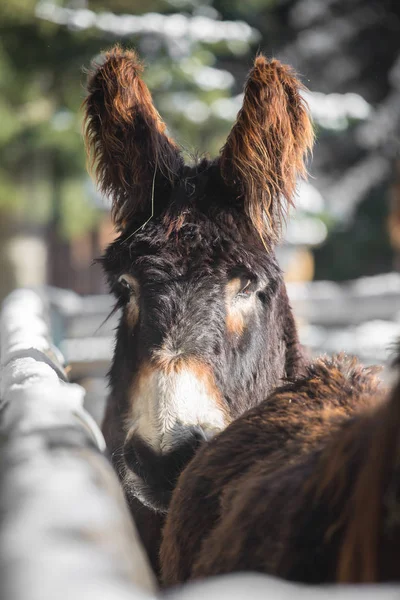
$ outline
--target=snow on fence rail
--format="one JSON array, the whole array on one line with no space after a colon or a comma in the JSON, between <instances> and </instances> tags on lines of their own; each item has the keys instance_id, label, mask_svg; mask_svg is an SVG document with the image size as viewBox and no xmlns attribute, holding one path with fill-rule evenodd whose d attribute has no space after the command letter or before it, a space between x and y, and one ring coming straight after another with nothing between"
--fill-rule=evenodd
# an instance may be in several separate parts
<instances>
[{"instance_id":1,"label":"snow on fence rail","mask_svg":"<svg viewBox=\"0 0 400 600\"><path fill-rule=\"evenodd\" d=\"M52 344L48 325L46 305L38 294L28 290L19 290L10 295L4 303L0 319L1 361L0 384L0 599L8 600L161 600L162 595L156 588L155 581L127 511L118 481L104 454L104 440L96 425L82 407L84 391L79 385L68 383L62 355ZM295 585L261 575L239 574L213 579L172 591L168 595L169 600L200 600L205 596L210 600L237 600L248 597L254 600L288 600L294 597L309 600L398 600L400 586L360 586L312 587Z\"/></svg>"},{"instance_id":2,"label":"snow on fence rail","mask_svg":"<svg viewBox=\"0 0 400 600\"><path fill-rule=\"evenodd\" d=\"M121 599L144 598L155 589L153 576L145 558L129 516L118 481L104 453L105 446L103 436L90 416L82 407L84 391L79 385L67 383L62 357L51 342L47 324L45 307L40 297L32 291L20 290L10 295L3 305L0 324L1 350L0 475L1 479L0 512L2 516L0 536L0 599L7 600Z\"/></svg>"},{"instance_id":3,"label":"snow on fence rail","mask_svg":"<svg viewBox=\"0 0 400 600\"><path fill-rule=\"evenodd\" d=\"M364 322L378 319L391 321L400 320L400 273L393 272L370 277L365 277L355 280L342 283L327 281L315 281L307 283L288 284L289 295L294 306L298 317L316 325L329 326L356 326Z\"/></svg>"}]
</instances>

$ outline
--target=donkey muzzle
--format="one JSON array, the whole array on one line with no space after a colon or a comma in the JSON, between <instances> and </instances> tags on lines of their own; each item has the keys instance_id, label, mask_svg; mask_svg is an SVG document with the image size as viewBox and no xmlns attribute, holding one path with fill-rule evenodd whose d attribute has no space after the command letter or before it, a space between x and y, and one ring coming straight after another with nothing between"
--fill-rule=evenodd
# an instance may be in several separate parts
<instances>
[{"instance_id":1,"label":"donkey muzzle","mask_svg":"<svg viewBox=\"0 0 400 600\"><path fill-rule=\"evenodd\" d=\"M159 512L167 512L171 496L181 472L194 455L200 446L212 436L204 431L199 425L191 427L183 427L175 432L173 449L162 454L156 451L140 437L134 434L126 442L124 448L124 458L127 467L134 476L125 478L131 482L133 494L146 505Z\"/></svg>"}]
</instances>

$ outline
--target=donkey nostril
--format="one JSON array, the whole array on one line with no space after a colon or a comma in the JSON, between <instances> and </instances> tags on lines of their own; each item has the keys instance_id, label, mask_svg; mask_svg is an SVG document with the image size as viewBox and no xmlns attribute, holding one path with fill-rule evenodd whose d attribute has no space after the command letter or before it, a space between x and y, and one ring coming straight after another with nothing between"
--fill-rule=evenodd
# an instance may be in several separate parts
<instances>
[{"instance_id":1,"label":"donkey nostril","mask_svg":"<svg viewBox=\"0 0 400 600\"><path fill-rule=\"evenodd\" d=\"M201 426L194 426L188 427L178 426L174 432L173 441L171 445L167 451L161 453L156 451L152 448L142 439L134 436L125 443L124 450L124 456L126 464L135 474L148 483L156 483L165 485L168 480L170 488L171 482L175 482L180 473L196 452L200 445L208 441L213 435L209 431L205 431Z\"/></svg>"},{"instance_id":2,"label":"donkey nostril","mask_svg":"<svg viewBox=\"0 0 400 600\"><path fill-rule=\"evenodd\" d=\"M193 440L194 445L198 445L208 440L205 432L203 428L199 426L194 426L190 428L190 435ZM190 439L189 437L188 440Z\"/></svg>"},{"instance_id":3,"label":"donkey nostril","mask_svg":"<svg viewBox=\"0 0 400 600\"><path fill-rule=\"evenodd\" d=\"M125 461L128 467L136 474L140 477L144 479L146 475L146 470L143 459L140 454L137 450L136 444L130 441L124 445L124 455Z\"/></svg>"},{"instance_id":4,"label":"donkey nostril","mask_svg":"<svg viewBox=\"0 0 400 600\"><path fill-rule=\"evenodd\" d=\"M203 427L199 426L193 426L190 431L194 439L197 443L199 445L202 443L206 442L213 438L215 436L216 432L215 430L209 428L205 429Z\"/></svg>"},{"instance_id":5,"label":"donkey nostril","mask_svg":"<svg viewBox=\"0 0 400 600\"><path fill-rule=\"evenodd\" d=\"M196 453L199 447L211 438L215 431L206 429L200 426L185 427L180 425L175 427L170 446L162 452L155 450L142 439L134 435L125 442L124 449L125 464L131 471L139 477L146 486L147 493L150 493L159 510L166 510L170 500L172 492L177 482L179 475ZM143 488L138 488L141 495Z\"/></svg>"}]
</instances>

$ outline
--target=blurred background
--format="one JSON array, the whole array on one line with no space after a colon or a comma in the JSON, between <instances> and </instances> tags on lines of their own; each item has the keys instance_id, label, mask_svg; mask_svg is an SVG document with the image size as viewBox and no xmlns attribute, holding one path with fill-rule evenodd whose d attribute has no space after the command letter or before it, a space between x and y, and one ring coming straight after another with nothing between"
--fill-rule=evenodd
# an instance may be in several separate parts
<instances>
[{"instance_id":1,"label":"blurred background","mask_svg":"<svg viewBox=\"0 0 400 600\"><path fill-rule=\"evenodd\" d=\"M171 133L189 153L218 153L241 105L243 82L258 49L293 65L311 92L305 93L315 122L317 140L308 183L300 185L297 211L291 217L279 255L304 341L314 353L344 349L357 354L366 362L386 362L400 326L400 3L395 0L45 0L0 0L0 299L19 286L47 286L56 341L71 364L71 377L87 386L89 399L105 395L104 378L112 348L114 320L98 328L112 306L99 266L91 263L114 237L107 201L99 196L86 172L81 130L81 104L85 96L85 69L99 52L117 42L138 49L146 64L145 80Z\"/></svg>"}]
</instances>

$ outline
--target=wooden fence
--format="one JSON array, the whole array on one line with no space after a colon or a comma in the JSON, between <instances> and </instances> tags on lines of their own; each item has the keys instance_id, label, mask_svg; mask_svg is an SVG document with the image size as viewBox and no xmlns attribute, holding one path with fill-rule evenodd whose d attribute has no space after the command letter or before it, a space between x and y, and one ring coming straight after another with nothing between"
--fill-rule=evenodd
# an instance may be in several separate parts
<instances>
[{"instance_id":1,"label":"wooden fence","mask_svg":"<svg viewBox=\"0 0 400 600\"><path fill-rule=\"evenodd\" d=\"M91 322L106 313L108 298L81 299L52 290L50 304L38 294L28 290L19 290L9 296L3 306L0 321L1 358L0 393L0 599L6 600L160 600L163 596L157 587L127 510L119 483L106 457L103 437L92 417L83 408L85 391L80 385L68 383L63 356L51 339L49 323L53 323L56 335L63 331L85 333L80 339L84 340ZM261 575L237 574L183 587L168 593L169 600L199 600L205 596L210 600L250 598L254 600L288 600L294 597L306 600L398 600L400 587L395 585L318 587L298 586Z\"/></svg>"}]
</instances>

